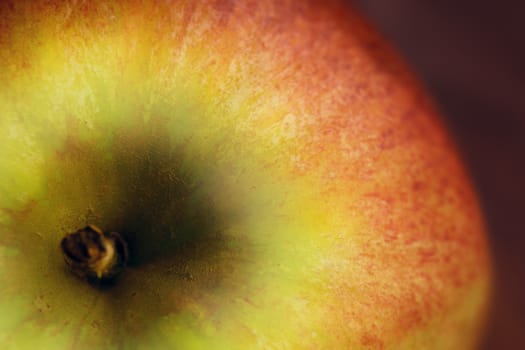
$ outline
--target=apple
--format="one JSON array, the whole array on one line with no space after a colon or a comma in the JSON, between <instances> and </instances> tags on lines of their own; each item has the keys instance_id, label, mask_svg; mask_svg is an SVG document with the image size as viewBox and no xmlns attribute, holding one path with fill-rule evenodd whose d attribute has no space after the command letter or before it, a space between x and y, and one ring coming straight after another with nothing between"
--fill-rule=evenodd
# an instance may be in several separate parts
<instances>
[{"instance_id":1,"label":"apple","mask_svg":"<svg viewBox=\"0 0 525 350\"><path fill-rule=\"evenodd\" d=\"M199 1L30 1L3 2L0 11L0 249L0 349L473 349L481 336L490 290L490 260L482 215L470 179L430 100L396 55L351 8L331 1ZM106 232L118 232L129 247L129 264L111 283L94 285L70 272L59 248L62 238L90 224Z\"/></svg>"}]
</instances>

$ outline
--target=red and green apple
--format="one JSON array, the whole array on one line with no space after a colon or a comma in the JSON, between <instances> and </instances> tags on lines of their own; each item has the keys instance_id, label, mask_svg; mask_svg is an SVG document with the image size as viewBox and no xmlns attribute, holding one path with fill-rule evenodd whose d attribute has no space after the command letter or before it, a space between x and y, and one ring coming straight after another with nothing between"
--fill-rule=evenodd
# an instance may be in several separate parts
<instances>
[{"instance_id":1,"label":"red and green apple","mask_svg":"<svg viewBox=\"0 0 525 350\"><path fill-rule=\"evenodd\" d=\"M99 1L2 1L0 15L0 349L472 349L479 342L490 288L490 262L482 216L467 173L429 99L402 63L364 21L350 9L334 1L249 0ZM128 266L110 285L93 285L69 272L59 247L62 237L87 225L96 225L106 232L118 232L128 241L130 258Z\"/></svg>"}]
</instances>

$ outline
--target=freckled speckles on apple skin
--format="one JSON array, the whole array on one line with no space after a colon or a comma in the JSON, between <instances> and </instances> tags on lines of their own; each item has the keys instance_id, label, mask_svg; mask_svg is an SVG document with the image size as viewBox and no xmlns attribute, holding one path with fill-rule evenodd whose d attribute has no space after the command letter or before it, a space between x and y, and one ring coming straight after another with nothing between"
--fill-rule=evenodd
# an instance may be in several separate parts
<instances>
[{"instance_id":1,"label":"freckled speckles on apple skin","mask_svg":"<svg viewBox=\"0 0 525 350\"><path fill-rule=\"evenodd\" d=\"M320 20L314 33L298 26L292 30L307 30L306 34L297 36L293 43L298 49L308 41L326 40L329 44L306 59L299 54L299 49L275 58L275 65L287 64L295 68L295 73L279 84L280 89L309 96L304 105L292 106L295 117L282 120L286 138L300 140L295 160L296 170L300 176L314 174L327 203L333 199L346 208L349 216L359 212L364 222L360 231L351 233L367 243L360 247L362 263L357 267L348 261L348 271L341 267L334 269L334 280L344 280L347 274L360 282L353 299L369 290L374 291L367 297L383 306L361 309L348 298L348 309L360 309L359 316L365 318L396 319L397 328L391 330L399 338L405 331L426 324L436 315L446 313L463 294L462 289L477 282L487 271L488 261L481 217L467 178L454 153L454 148L442 128L429 101L418 89L411 76L402 72L405 68L378 46L372 53L364 51L337 35L327 37L322 34L329 25ZM346 51L346 63L337 58L327 70L317 66L326 62L331 53L326 46ZM338 296L345 299L345 291L357 288L343 284L336 288ZM341 256L352 249L343 244L338 247ZM372 61L359 60L362 54L374 56ZM375 41L373 37L365 35L367 45ZM309 101L323 101L317 105L310 105ZM361 268L360 277L354 276ZM272 41L265 43L271 49ZM412 218L405 213L415 213Z\"/></svg>"}]
</instances>

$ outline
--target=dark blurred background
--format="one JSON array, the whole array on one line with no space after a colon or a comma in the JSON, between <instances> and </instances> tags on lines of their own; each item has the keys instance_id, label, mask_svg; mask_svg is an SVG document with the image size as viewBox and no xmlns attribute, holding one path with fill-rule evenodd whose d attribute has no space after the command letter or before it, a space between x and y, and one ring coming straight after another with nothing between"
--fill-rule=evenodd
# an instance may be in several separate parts
<instances>
[{"instance_id":1,"label":"dark blurred background","mask_svg":"<svg viewBox=\"0 0 525 350\"><path fill-rule=\"evenodd\" d=\"M496 1L444 0L350 0L398 49L426 85L444 115L461 150L480 194L490 232L490 237L495 263L495 293L487 331L481 350L525 349L525 236L525 1L500 0Z\"/></svg>"}]
</instances>

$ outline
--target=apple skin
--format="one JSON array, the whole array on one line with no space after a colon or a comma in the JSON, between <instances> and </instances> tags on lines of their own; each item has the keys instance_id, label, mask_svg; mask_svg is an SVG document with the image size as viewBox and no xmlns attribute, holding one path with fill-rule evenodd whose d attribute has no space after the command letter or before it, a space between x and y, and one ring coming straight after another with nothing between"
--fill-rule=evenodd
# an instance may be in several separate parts
<instances>
[{"instance_id":1,"label":"apple skin","mask_svg":"<svg viewBox=\"0 0 525 350\"><path fill-rule=\"evenodd\" d=\"M0 9L0 196L0 348L5 349L300 349L474 349L480 337L490 292L490 261L482 216L468 176L431 102L399 59L352 9L328 1L205 1L139 2L3 2ZM58 248L61 237L90 223L128 235L132 257L129 267L112 286L101 288L84 283L66 270Z\"/></svg>"}]
</instances>

